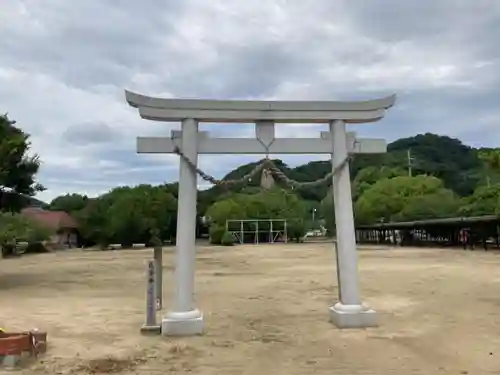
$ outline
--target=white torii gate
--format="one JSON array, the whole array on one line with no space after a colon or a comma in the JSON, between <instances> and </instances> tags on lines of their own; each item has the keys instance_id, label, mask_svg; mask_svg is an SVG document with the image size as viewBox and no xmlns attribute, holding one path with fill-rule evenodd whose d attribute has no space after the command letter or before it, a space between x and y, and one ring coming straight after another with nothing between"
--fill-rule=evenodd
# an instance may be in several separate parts
<instances>
[{"instance_id":1,"label":"white torii gate","mask_svg":"<svg viewBox=\"0 0 500 375\"><path fill-rule=\"evenodd\" d=\"M377 100L358 102L308 101L253 101L166 99L149 97L126 91L126 100L133 107L138 108L140 116L145 119L160 121L182 121L182 131L171 131L171 137L137 137L137 153L174 153L177 146L193 164L197 166L198 154L332 154L332 169L342 165L333 179L333 187L337 237L337 272L339 284L339 301L330 308L330 321L340 328L368 327L377 325L376 312L360 302L356 244L349 167L345 161L349 153L360 153L369 154L386 152L386 142L382 139L356 139L355 133L346 133L346 123L362 123L380 120L395 102L396 95ZM194 304L196 204L197 198L197 174L185 159L180 158L177 236L175 263L175 295L171 311L163 318L161 329L163 335L193 335L203 333L203 314ZM198 132L198 122L255 123L256 139L234 138L210 138L208 132ZM330 131L321 133L321 138L275 138L275 123L329 123Z\"/></svg>"}]
</instances>

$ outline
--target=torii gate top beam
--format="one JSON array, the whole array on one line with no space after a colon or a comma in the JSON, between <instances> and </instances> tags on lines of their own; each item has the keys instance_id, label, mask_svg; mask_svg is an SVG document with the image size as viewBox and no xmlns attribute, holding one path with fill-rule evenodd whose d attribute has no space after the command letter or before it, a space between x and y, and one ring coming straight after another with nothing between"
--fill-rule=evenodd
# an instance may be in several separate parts
<instances>
[{"instance_id":1,"label":"torii gate top beam","mask_svg":"<svg viewBox=\"0 0 500 375\"><path fill-rule=\"evenodd\" d=\"M240 122L271 121L278 123L327 123L333 120L342 120L348 123L361 123L377 121L385 115L385 111L395 104L396 94L385 98L369 101L347 102L323 101L255 101L221 100L175 99L156 98L142 95L125 90L127 102L133 107L138 108L141 118L158 121L181 121L190 117L201 122L225 122L236 123Z\"/></svg>"}]
</instances>

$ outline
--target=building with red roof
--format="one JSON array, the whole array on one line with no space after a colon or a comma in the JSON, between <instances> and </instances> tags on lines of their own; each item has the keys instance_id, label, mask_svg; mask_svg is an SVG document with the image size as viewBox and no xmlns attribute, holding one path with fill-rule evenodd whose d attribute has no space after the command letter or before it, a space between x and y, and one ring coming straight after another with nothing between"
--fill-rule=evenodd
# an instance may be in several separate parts
<instances>
[{"instance_id":1,"label":"building with red roof","mask_svg":"<svg viewBox=\"0 0 500 375\"><path fill-rule=\"evenodd\" d=\"M49 242L62 246L74 247L78 245L78 224L72 216L63 211L50 211L44 210L38 207L29 207L22 210L21 213L53 231L55 233Z\"/></svg>"}]
</instances>

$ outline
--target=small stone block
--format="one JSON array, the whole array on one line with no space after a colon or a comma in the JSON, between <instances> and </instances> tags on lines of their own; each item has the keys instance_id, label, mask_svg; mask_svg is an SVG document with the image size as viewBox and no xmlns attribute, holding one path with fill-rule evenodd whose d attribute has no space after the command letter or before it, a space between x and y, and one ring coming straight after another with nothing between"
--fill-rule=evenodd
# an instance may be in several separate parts
<instances>
[{"instance_id":1,"label":"small stone block","mask_svg":"<svg viewBox=\"0 0 500 375\"><path fill-rule=\"evenodd\" d=\"M36 346L36 353L38 354L42 354L46 353L47 349L47 343L45 342L38 342Z\"/></svg>"},{"instance_id":2,"label":"small stone block","mask_svg":"<svg viewBox=\"0 0 500 375\"><path fill-rule=\"evenodd\" d=\"M36 355L45 353L47 349L47 334L48 333L36 330L28 332L28 334L32 336L31 337L34 343L34 354Z\"/></svg>"},{"instance_id":3,"label":"small stone block","mask_svg":"<svg viewBox=\"0 0 500 375\"><path fill-rule=\"evenodd\" d=\"M204 326L203 317L196 317L198 318L183 320L178 320L166 318L162 319L161 334L164 336L190 336L199 335L203 334Z\"/></svg>"},{"instance_id":4,"label":"small stone block","mask_svg":"<svg viewBox=\"0 0 500 375\"><path fill-rule=\"evenodd\" d=\"M361 328L378 327L378 322L377 315L376 311L371 309L353 313L354 312L349 312L339 311L332 307L330 309L330 322L334 324L337 328Z\"/></svg>"},{"instance_id":5,"label":"small stone block","mask_svg":"<svg viewBox=\"0 0 500 375\"><path fill-rule=\"evenodd\" d=\"M145 325L141 327L141 334L148 335L160 335L161 333L161 327L160 325L154 326L149 326Z\"/></svg>"}]
</instances>

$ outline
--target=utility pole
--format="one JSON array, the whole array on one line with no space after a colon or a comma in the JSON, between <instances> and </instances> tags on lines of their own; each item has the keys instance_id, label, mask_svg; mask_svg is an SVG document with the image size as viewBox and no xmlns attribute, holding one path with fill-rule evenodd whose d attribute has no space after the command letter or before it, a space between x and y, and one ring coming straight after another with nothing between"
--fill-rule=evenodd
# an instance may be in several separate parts
<instances>
[{"instance_id":1,"label":"utility pole","mask_svg":"<svg viewBox=\"0 0 500 375\"><path fill-rule=\"evenodd\" d=\"M408 176L411 177L412 177L412 163L414 159L413 158L411 155L411 150L410 147L407 151L407 158Z\"/></svg>"}]
</instances>

